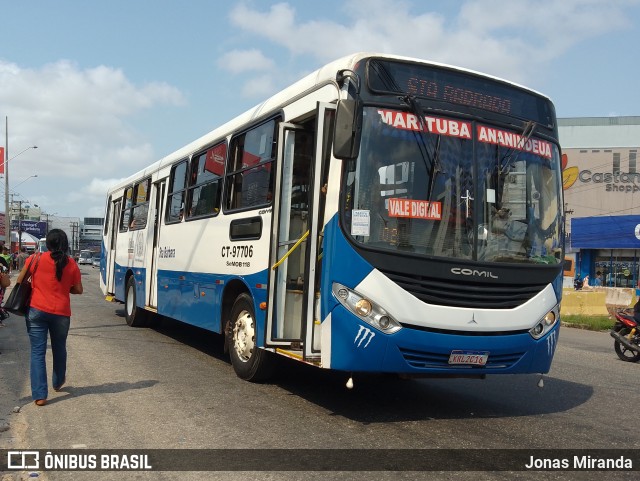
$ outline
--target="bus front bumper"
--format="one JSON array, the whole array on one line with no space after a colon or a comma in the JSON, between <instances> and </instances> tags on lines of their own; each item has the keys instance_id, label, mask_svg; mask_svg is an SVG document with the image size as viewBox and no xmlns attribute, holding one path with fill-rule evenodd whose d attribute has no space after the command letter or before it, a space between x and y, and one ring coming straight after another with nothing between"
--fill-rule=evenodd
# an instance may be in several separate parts
<instances>
[{"instance_id":1,"label":"bus front bumper","mask_svg":"<svg viewBox=\"0 0 640 481\"><path fill-rule=\"evenodd\" d=\"M548 373L559 336L559 321L542 339L534 340L528 332L518 332L513 334L475 333L471 335L437 332L405 326L394 334L387 334L362 321L338 304L331 314L331 369L358 372L390 372L417 375L421 374L475 376L491 374ZM450 364L452 351L467 353L487 354L485 365L459 364Z\"/></svg>"}]
</instances>

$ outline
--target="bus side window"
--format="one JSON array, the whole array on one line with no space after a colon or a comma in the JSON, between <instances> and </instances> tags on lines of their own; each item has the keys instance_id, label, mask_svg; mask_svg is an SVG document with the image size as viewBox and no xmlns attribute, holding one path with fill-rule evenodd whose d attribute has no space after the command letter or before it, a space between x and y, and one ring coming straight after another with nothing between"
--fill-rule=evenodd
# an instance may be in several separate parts
<instances>
[{"instance_id":1,"label":"bus side window","mask_svg":"<svg viewBox=\"0 0 640 481\"><path fill-rule=\"evenodd\" d=\"M174 166L171 171L169 192L167 198L167 205L165 211L165 223L171 223L179 222L183 219L186 191L187 167L187 161L183 160Z\"/></svg>"},{"instance_id":2,"label":"bus side window","mask_svg":"<svg viewBox=\"0 0 640 481\"><path fill-rule=\"evenodd\" d=\"M209 149L205 152L195 155L192 160L191 171L192 172L188 188L188 218L209 216L217 214L219 212L221 184L224 166L224 161L226 157L226 143L223 142Z\"/></svg>"},{"instance_id":3,"label":"bus side window","mask_svg":"<svg viewBox=\"0 0 640 481\"><path fill-rule=\"evenodd\" d=\"M248 207L257 205L261 205L267 202L271 201L270 186L271 177L270 170L270 164L266 167L262 166L244 172L242 176L242 186L241 203L243 207Z\"/></svg>"},{"instance_id":4,"label":"bus side window","mask_svg":"<svg viewBox=\"0 0 640 481\"><path fill-rule=\"evenodd\" d=\"M277 136L278 120L272 119L244 133L237 136L232 140L227 169L225 196L225 206L227 210L235 210L265 206L271 204L274 181L273 166L275 158L277 145L275 140Z\"/></svg>"},{"instance_id":5,"label":"bus side window","mask_svg":"<svg viewBox=\"0 0 640 481\"><path fill-rule=\"evenodd\" d=\"M120 224L120 232L126 232L129 228L131 209L133 194L133 187L128 187L125 192L125 200L121 215Z\"/></svg>"},{"instance_id":6,"label":"bus side window","mask_svg":"<svg viewBox=\"0 0 640 481\"><path fill-rule=\"evenodd\" d=\"M135 198L130 217L131 221L130 228L133 230L141 229L146 227L149 208L150 186L152 179L148 178L135 185L134 190Z\"/></svg>"},{"instance_id":7,"label":"bus side window","mask_svg":"<svg viewBox=\"0 0 640 481\"><path fill-rule=\"evenodd\" d=\"M103 229L103 235L106 236L109 230L110 221L111 205L112 200L111 196L108 196L107 204L106 208L106 212L104 220ZM47 229L48 227L48 220L47 222Z\"/></svg>"}]
</instances>

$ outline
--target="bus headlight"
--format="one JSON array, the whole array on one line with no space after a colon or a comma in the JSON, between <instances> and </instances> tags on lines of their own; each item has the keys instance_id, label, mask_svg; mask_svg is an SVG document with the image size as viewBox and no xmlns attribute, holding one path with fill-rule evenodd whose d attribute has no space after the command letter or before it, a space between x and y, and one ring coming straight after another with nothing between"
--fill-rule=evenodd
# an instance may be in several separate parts
<instances>
[{"instance_id":1,"label":"bus headlight","mask_svg":"<svg viewBox=\"0 0 640 481\"><path fill-rule=\"evenodd\" d=\"M338 283L333 283L332 289L334 296L342 305L361 319L384 333L389 334L396 332L403 327L394 319L381 307L374 302L362 296L356 292Z\"/></svg>"},{"instance_id":2,"label":"bus headlight","mask_svg":"<svg viewBox=\"0 0 640 481\"><path fill-rule=\"evenodd\" d=\"M373 310L370 301L369 301L365 299L361 299L356 302L355 309L356 313L362 317L365 317L369 315L372 311Z\"/></svg>"},{"instance_id":3,"label":"bus headlight","mask_svg":"<svg viewBox=\"0 0 640 481\"><path fill-rule=\"evenodd\" d=\"M529 332L531 336L535 339L539 339L552 329L556 323L559 317L559 306L557 306L547 313Z\"/></svg>"}]
</instances>

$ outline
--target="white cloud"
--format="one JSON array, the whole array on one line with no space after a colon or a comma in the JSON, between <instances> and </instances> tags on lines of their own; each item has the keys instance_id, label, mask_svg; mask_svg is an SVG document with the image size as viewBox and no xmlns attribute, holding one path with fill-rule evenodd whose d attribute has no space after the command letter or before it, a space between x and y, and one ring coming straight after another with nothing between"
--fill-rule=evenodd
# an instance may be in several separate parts
<instances>
[{"instance_id":1,"label":"white cloud","mask_svg":"<svg viewBox=\"0 0 640 481\"><path fill-rule=\"evenodd\" d=\"M273 76L269 74L262 74L264 75L253 76L244 82L242 89L242 95L245 97L256 97L263 98L272 94L277 88Z\"/></svg>"},{"instance_id":2,"label":"white cloud","mask_svg":"<svg viewBox=\"0 0 640 481\"><path fill-rule=\"evenodd\" d=\"M329 20L300 21L293 6L287 3L274 4L266 11L255 10L242 2L231 11L230 18L232 24L255 37L264 39L286 49L293 56L313 56L320 63L357 51L377 51L423 58L479 70L520 82L531 84L531 78L540 78L551 61L559 57L580 41L625 27L628 23L625 17L625 8L638 2L627 0L603 2L597 0L468 0L462 3L455 17L449 20L437 11L439 5L429 2L411 2L399 0L346 0L343 21L337 21L335 15Z\"/></svg>"},{"instance_id":3,"label":"white cloud","mask_svg":"<svg viewBox=\"0 0 640 481\"><path fill-rule=\"evenodd\" d=\"M249 50L233 50L225 54L219 59L218 64L222 69L227 70L235 74L251 71L257 71L272 70L275 66L274 61L268 58L259 50L255 49Z\"/></svg>"},{"instance_id":4,"label":"white cloud","mask_svg":"<svg viewBox=\"0 0 640 481\"><path fill-rule=\"evenodd\" d=\"M67 193L66 198L68 202L88 202L91 204L99 203L100 210L104 210L104 203L106 200L107 191L113 186L125 179L127 177L119 178L98 178L94 177L89 183L79 186L77 190Z\"/></svg>"},{"instance_id":5,"label":"white cloud","mask_svg":"<svg viewBox=\"0 0 640 481\"><path fill-rule=\"evenodd\" d=\"M311 53L321 58L334 58L332 51L336 49L340 43L347 42L353 33L348 26L339 24L332 21L311 21L304 23L297 21L295 9L286 3L280 3L271 6L268 12L264 13L250 8L244 4L240 4L233 9L230 14L231 23L243 30L265 38L297 55Z\"/></svg>"},{"instance_id":6,"label":"white cloud","mask_svg":"<svg viewBox=\"0 0 640 481\"><path fill-rule=\"evenodd\" d=\"M104 198L109 188L121 182L127 178L125 177L121 178L111 178L107 179L93 178L90 183L82 188L82 193L90 195L97 195Z\"/></svg>"},{"instance_id":7,"label":"white cloud","mask_svg":"<svg viewBox=\"0 0 640 481\"><path fill-rule=\"evenodd\" d=\"M79 211L74 207L81 206L80 212L82 217L104 217L106 194L109 188L125 179L123 178L101 178L95 177L87 184L84 179L81 184L76 180L64 178L56 180L54 186L47 186L47 178L35 180L39 183L36 195L29 195L29 202L39 206L50 215L56 214L60 216L75 216L69 211Z\"/></svg>"},{"instance_id":8,"label":"white cloud","mask_svg":"<svg viewBox=\"0 0 640 481\"><path fill-rule=\"evenodd\" d=\"M103 209L104 199L93 197L95 182L89 191L77 184L78 179L95 177L94 182L98 179L128 174L156 160L152 147L127 122L128 118L160 105L181 106L186 102L179 90L165 83L150 83L135 86L121 70L103 66L83 70L67 60L45 65L39 69L24 69L13 63L0 61L0 104L8 117L9 145L9 158L29 145L37 145L38 149L21 155L9 164L11 185L34 173L38 174L39 193L31 199L39 198L42 206L51 209L61 210L65 208L81 202L85 211L92 206L88 202L99 202L99 209ZM33 191L31 184L24 186ZM48 207L57 204L60 208Z\"/></svg>"}]
</instances>

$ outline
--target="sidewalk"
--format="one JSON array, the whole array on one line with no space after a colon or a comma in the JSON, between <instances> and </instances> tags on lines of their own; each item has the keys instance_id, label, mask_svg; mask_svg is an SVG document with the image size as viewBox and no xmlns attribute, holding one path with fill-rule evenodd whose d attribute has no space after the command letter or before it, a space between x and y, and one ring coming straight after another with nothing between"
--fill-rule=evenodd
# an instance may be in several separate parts
<instances>
[{"instance_id":1,"label":"sidewalk","mask_svg":"<svg viewBox=\"0 0 640 481\"><path fill-rule=\"evenodd\" d=\"M28 424L24 408L31 404L29 371L30 357L30 346L24 316L11 313L9 318L3 321L5 327L0 327L0 450L12 450L29 448L26 442ZM26 471L0 471L0 481L24 481L35 479L42 481L48 481L47 473ZM11 275L12 284L6 289L5 298L6 300L15 284L18 273L14 271Z\"/></svg>"},{"instance_id":2,"label":"sidewalk","mask_svg":"<svg viewBox=\"0 0 640 481\"><path fill-rule=\"evenodd\" d=\"M5 327L0 327L0 449L9 449L21 447L24 432L26 425L20 412L15 413L13 408L22 407L30 402L29 391L29 364L30 348L23 316L11 314L9 318L3 321ZM16 275L12 275L12 285L8 289L4 297L8 296L15 282Z\"/></svg>"}]
</instances>

